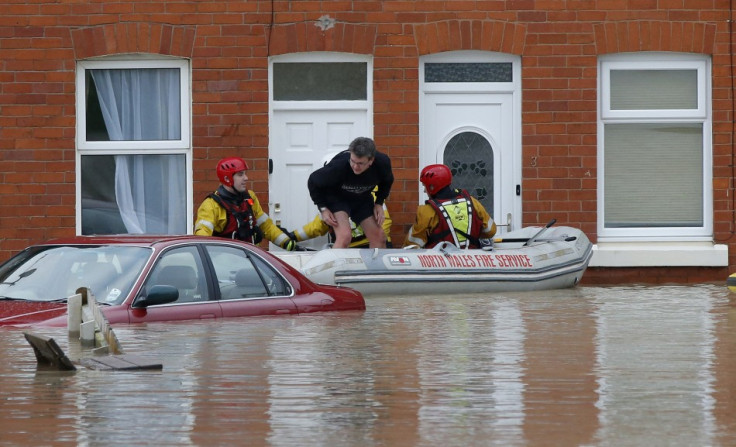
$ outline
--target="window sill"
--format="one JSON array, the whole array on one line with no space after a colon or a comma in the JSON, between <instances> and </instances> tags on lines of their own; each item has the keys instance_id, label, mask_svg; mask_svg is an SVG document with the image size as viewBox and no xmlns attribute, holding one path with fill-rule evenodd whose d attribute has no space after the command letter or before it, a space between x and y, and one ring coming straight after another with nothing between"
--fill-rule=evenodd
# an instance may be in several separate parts
<instances>
[{"instance_id":1,"label":"window sill","mask_svg":"<svg viewBox=\"0 0 736 447\"><path fill-rule=\"evenodd\" d=\"M589 267L649 267L672 266L728 267L728 246L724 244L714 244L710 242L613 242L602 242L593 246L593 254Z\"/></svg>"}]
</instances>

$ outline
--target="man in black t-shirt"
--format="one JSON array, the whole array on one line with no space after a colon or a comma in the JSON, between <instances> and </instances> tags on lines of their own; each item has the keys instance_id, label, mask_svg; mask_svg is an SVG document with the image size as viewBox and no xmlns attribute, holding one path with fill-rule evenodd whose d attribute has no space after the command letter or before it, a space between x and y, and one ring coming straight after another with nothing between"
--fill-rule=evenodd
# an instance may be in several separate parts
<instances>
[{"instance_id":1,"label":"man in black t-shirt","mask_svg":"<svg viewBox=\"0 0 736 447\"><path fill-rule=\"evenodd\" d=\"M373 140L365 137L358 137L350 143L348 150L338 153L328 164L309 175L308 188L312 199L319 209L322 220L334 228L335 236L334 248L347 248L351 240L350 218L363 228L371 248L386 248L386 237L382 226L384 219L383 205L390 192L394 180L389 157L377 151ZM377 187L375 201L371 192Z\"/></svg>"}]
</instances>

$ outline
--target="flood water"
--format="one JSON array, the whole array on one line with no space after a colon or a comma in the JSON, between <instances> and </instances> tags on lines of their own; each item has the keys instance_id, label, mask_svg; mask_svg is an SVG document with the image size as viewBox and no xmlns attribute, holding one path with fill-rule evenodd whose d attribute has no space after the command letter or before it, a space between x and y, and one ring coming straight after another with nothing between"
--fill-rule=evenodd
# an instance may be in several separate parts
<instances>
[{"instance_id":1,"label":"flood water","mask_svg":"<svg viewBox=\"0 0 736 447\"><path fill-rule=\"evenodd\" d=\"M292 446L726 446L736 444L736 298L722 285L654 287L579 287L571 290L479 296L368 298L366 312L115 327L126 354L136 354L163 363L163 371L108 372L83 369L69 373L37 371L34 353L18 329L0 329L0 445L25 446L209 446L213 445ZM80 353L63 330L32 331L53 337L71 358Z\"/></svg>"}]
</instances>

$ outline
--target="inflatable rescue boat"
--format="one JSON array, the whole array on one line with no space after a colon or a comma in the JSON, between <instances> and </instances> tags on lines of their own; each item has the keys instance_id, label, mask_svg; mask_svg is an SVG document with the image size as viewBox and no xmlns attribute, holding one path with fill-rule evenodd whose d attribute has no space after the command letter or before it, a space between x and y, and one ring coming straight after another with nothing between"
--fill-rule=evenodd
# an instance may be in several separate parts
<instances>
[{"instance_id":1,"label":"inflatable rescue boat","mask_svg":"<svg viewBox=\"0 0 736 447\"><path fill-rule=\"evenodd\" d=\"M461 249L445 243L430 249L327 249L312 252L278 253L279 257L298 269L314 282L352 287L367 296L384 295L410 295L473 293L557 289L573 287L579 283L592 256L592 244L583 232L575 228L562 226L550 228L554 221L544 227L529 227L506 233L494 239L492 244L481 249Z\"/></svg>"}]
</instances>

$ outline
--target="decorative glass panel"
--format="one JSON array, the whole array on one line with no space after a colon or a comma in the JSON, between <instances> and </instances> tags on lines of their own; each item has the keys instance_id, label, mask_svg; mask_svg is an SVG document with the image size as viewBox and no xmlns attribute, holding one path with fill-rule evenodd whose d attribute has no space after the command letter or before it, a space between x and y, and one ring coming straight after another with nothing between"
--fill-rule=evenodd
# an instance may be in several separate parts
<instances>
[{"instance_id":1,"label":"decorative glass panel","mask_svg":"<svg viewBox=\"0 0 736 447\"><path fill-rule=\"evenodd\" d=\"M698 104L697 92L698 88L698 75L697 70L611 70L610 75L611 81L611 110L649 110L698 109Z\"/></svg>"},{"instance_id":2,"label":"decorative glass panel","mask_svg":"<svg viewBox=\"0 0 736 447\"><path fill-rule=\"evenodd\" d=\"M512 63L425 63L425 82L431 83L436 82L464 82L468 83L479 82L513 82Z\"/></svg>"},{"instance_id":3,"label":"decorative glass panel","mask_svg":"<svg viewBox=\"0 0 736 447\"><path fill-rule=\"evenodd\" d=\"M367 62L336 62L322 63L317 62L313 63L273 63L273 96L276 101L367 100Z\"/></svg>"},{"instance_id":4,"label":"decorative glass panel","mask_svg":"<svg viewBox=\"0 0 736 447\"><path fill-rule=\"evenodd\" d=\"M453 187L466 190L483 204L489 214L493 215L494 205L493 195L494 176L493 149L488 140L480 134L473 132L463 132L450 139L445 148L442 162L449 167L453 175Z\"/></svg>"}]
</instances>

